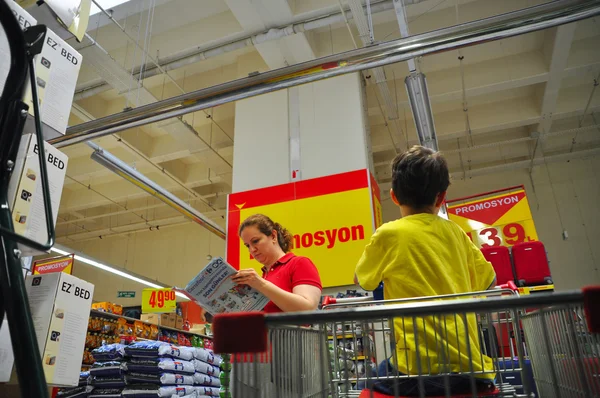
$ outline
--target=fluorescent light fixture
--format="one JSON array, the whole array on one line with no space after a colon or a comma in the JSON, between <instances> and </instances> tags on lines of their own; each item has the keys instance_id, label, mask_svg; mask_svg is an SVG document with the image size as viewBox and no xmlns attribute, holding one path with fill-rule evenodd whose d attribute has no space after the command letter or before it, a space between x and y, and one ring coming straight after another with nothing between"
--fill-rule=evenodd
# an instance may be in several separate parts
<instances>
[{"instance_id":1,"label":"fluorescent light fixture","mask_svg":"<svg viewBox=\"0 0 600 398\"><path fill-rule=\"evenodd\" d=\"M147 280L141 278L113 267L109 266L76 253L75 256L75 260L80 261L87 264L100 269L117 275L144 285L153 288L164 288L167 286L162 286ZM54 252L63 255L69 255L75 252L67 248L61 248L57 245L50 250ZM177 296L184 299L189 300L189 298L182 293L176 292Z\"/></svg>"},{"instance_id":2,"label":"fluorescent light fixture","mask_svg":"<svg viewBox=\"0 0 600 398\"><path fill-rule=\"evenodd\" d=\"M209 218L168 191L131 167L121 160L91 141L86 142L94 151L91 156L91 159L97 162L121 177L135 185L151 195L159 199L191 220L205 228L222 239L226 238L225 230Z\"/></svg>"},{"instance_id":3,"label":"fluorescent light fixture","mask_svg":"<svg viewBox=\"0 0 600 398\"><path fill-rule=\"evenodd\" d=\"M438 145L433 116L430 103L428 92L427 82L424 74L420 73L411 73L405 80L405 84L417 132L421 145L436 151L438 150Z\"/></svg>"}]
</instances>

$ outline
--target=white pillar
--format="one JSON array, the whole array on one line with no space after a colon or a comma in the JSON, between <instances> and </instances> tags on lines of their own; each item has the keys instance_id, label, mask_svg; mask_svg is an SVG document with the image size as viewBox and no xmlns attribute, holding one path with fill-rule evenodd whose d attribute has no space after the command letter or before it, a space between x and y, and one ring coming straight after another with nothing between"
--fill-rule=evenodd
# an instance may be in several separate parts
<instances>
[{"instance_id":1,"label":"white pillar","mask_svg":"<svg viewBox=\"0 0 600 398\"><path fill-rule=\"evenodd\" d=\"M301 179L309 179L361 169L372 169L363 83L359 74L355 73L243 100L236 102L233 178L233 193L293 182L292 165L299 164ZM294 143L299 143L299 149L292 150Z\"/></svg>"}]
</instances>

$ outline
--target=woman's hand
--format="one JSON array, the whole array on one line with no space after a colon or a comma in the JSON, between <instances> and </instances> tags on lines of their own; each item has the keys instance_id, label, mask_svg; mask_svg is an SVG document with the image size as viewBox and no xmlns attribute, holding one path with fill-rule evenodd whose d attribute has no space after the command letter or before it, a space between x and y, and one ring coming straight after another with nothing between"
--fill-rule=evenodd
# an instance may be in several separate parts
<instances>
[{"instance_id":1,"label":"woman's hand","mask_svg":"<svg viewBox=\"0 0 600 398\"><path fill-rule=\"evenodd\" d=\"M264 279L258 275L255 269L251 268L247 268L249 269L244 269L239 271L230 279L238 285L242 284L247 285L260 291L260 289L264 284Z\"/></svg>"}]
</instances>

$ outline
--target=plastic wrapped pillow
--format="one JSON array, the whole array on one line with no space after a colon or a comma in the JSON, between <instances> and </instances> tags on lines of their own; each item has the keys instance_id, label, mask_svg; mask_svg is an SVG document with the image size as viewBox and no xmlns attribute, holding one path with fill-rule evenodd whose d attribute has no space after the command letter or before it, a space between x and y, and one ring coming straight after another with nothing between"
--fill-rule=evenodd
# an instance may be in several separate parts
<instances>
[{"instance_id":1,"label":"plastic wrapped pillow","mask_svg":"<svg viewBox=\"0 0 600 398\"><path fill-rule=\"evenodd\" d=\"M192 386L153 386L128 386L123 390L122 395L123 398L147 398L170 397L178 397L195 396L197 388Z\"/></svg>"},{"instance_id":2,"label":"plastic wrapped pillow","mask_svg":"<svg viewBox=\"0 0 600 398\"><path fill-rule=\"evenodd\" d=\"M126 366L127 371L131 372L148 374L171 373L175 373L187 375L193 375L195 372L195 367L192 362L173 358L133 358Z\"/></svg>"},{"instance_id":3,"label":"plastic wrapped pillow","mask_svg":"<svg viewBox=\"0 0 600 398\"><path fill-rule=\"evenodd\" d=\"M220 368L198 360L191 361L194 365L196 372L208 375L208 376L219 377L221 372Z\"/></svg>"},{"instance_id":4,"label":"plastic wrapped pillow","mask_svg":"<svg viewBox=\"0 0 600 398\"><path fill-rule=\"evenodd\" d=\"M89 393L93 390L93 386L82 386L73 388L66 389L62 389L56 394L56 398L87 398Z\"/></svg>"},{"instance_id":5,"label":"plastic wrapped pillow","mask_svg":"<svg viewBox=\"0 0 600 398\"><path fill-rule=\"evenodd\" d=\"M194 357L194 347L176 346L173 345L169 346L163 346L159 348L159 355L191 361Z\"/></svg>"},{"instance_id":6,"label":"plastic wrapped pillow","mask_svg":"<svg viewBox=\"0 0 600 398\"><path fill-rule=\"evenodd\" d=\"M201 387L196 387L196 392L200 397L204 396L213 397L219 397L219 393L220 389L218 388L213 387L199 386Z\"/></svg>"},{"instance_id":7,"label":"plastic wrapped pillow","mask_svg":"<svg viewBox=\"0 0 600 398\"><path fill-rule=\"evenodd\" d=\"M193 376L189 375L183 375L171 373L152 374L136 373L131 373L126 376L127 384L143 384L166 385L194 385L194 380Z\"/></svg>"},{"instance_id":8,"label":"plastic wrapped pillow","mask_svg":"<svg viewBox=\"0 0 600 398\"><path fill-rule=\"evenodd\" d=\"M128 356L135 357L146 357L155 358L159 357L159 347L164 346L169 346L169 344L165 342L155 341L138 341L129 345L125 348L125 352Z\"/></svg>"},{"instance_id":9,"label":"plastic wrapped pillow","mask_svg":"<svg viewBox=\"0 0 600 398\"><path fill-rule=\"evenodd\" d=\"M88 385L88 380L90 376L89 370L85 372L80 372L80 374L78 386L84 386Z\"/></svg>"},{"instance_id":10,"label":"plastic wrapped pillow","mask_svg":"<svg viewBox=\"0 0 600 398\"><path fill-rule=\"evenodd\" d=\"M168 357L177 358L185 360L192 360L194 354L193 347L181 347L158 341L138 341L126 347L125 350L126 354L133 357L142 357L149 358Z\"/></svg>"},{"instance_id":11,"label":"plastic wrapped pillow","mask_svg":"<svg viewBox=\"0 0 600 398\"><path fill-rule=\"evenodd\" d=\"M92 354L96 362L97 361L110 361L122 359L125 355L125 346L121 344L107 344L109 345L104 345L93 350Z\"/></svg>"},{"instance_id":12,"label":"plastic wrapped pillow","mask_svg":"<svg viewBox=\"0 0 600 398\"><path fill-rule=\"evenodd\" d=\"M92 367L88 373L93 377L118 377L124 374L126 368L124 363L116 361L109 361L105 362L96 362Z\"/></svg>"},{"instance_id":13,"label":"plastic wrapped pillow","mask_svg":"<svg viewBox=\"0 0 600 398\"><path fill-rule=\"evenodd\" d=\"M214 354L212 350L210 350L203 348L195 347L193 348L194 354L194 359L211 364L216 366L220 366L223 361L222 357Z\"/></svg>"},{"instance_id":14,"label":"plastic wrapped pillow","mask_svg":"<svg viewBox=\"0 0 600 398\"><path fill-rule=\"evenodd\" d=\"M216 377L209 376L201 373L196 373L194 376L194 381L195 385L204 386L216 387L220 387L221 386L220 379Z\"/></svg>"},{"instance_id":15,"label":"plastic wrapped pillow","mask_svg":"<svg viewBox=\"0 0 600 398\"><path fill-rule=\"evenodd\" d=\"M90 379L90 384L96 388L107 388L105 389L121 388L125 386L126 384L124 376L95 377L93 375Z\"/></svg>"},{"instance_id":16,"label":"plastic wrapped pillow","mask_svg":"<svg viewBox=\"0 0 600 398\"><path fill-rule=\"evenodd\" d=\"M87 398L121 398L121 389L94 389Z\"/></svg>"}]
</instances>

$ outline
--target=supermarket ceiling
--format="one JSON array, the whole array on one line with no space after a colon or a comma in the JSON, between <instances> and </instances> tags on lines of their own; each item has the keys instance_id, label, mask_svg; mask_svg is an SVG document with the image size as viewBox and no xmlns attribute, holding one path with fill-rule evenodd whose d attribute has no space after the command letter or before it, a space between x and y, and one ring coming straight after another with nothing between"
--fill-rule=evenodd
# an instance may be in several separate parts
<instances>
[{"instance_id":1,"label":"supermarket ceiling","mask_svg":"<svg viewBox=\"0 0 600 398\"><path fill-rule=\"evenodd\" d=\"M356 0L134 0L125 2L113 1L108 10L119 26L102 13L92 16L88 33L97 43L72 43L85 56L69 125L73 125L201 88L208 87L248 75L363 46L365 35L358 31L355 18L340 20L340 4L348 13ZM455 180L509 169L528 168L538 163L597 154L600 147L600 90L592 91L600 72L600 17L569 25L418 59L419 68L427 77L440 149L447 154ZM231 190L235 120L235 102L218 107L99 139L97 143L224 226L226 197ZM89 159L92 150L83 144L64 148L70 159L57 226L58 241L63 244L161 227L165 228L189 222L171 208ZM390 97L384 98L367 70L366 74L368 115L376 177L384 190L389 187L389 163L396 151L418 142L403 82L408 70L405 62L384 67ZM536 0L405 0L409 33L416 34L544 3ZM372 35L376 42L400 38L400 31L391 0L371 0ZM263 32L309 21L304 32L273 39ZM369 19L365 8L360 18Z\"/></svg>"}]
</instances>

